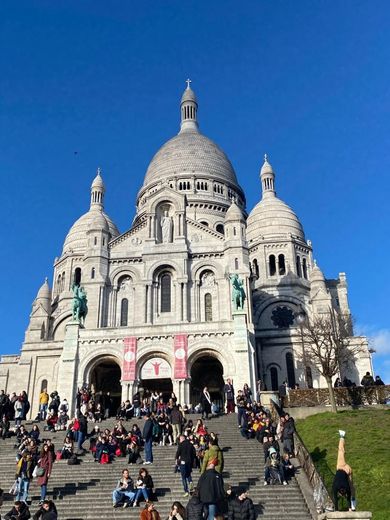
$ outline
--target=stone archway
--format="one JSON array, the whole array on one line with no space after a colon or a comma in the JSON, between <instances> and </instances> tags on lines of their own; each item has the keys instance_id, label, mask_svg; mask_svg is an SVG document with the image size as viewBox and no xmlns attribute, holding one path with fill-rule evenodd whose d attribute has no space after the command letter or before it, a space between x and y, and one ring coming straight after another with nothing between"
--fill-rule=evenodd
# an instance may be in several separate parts
<instances>
[{"instance_id":1,"label":"stone archway","mask_svg":"<svg viewBox=\"0 0 390 520\"><path fill-rule=\"evenodd\" d=\"M95 395L95 400L110 408L110 415L115 416L117 410L121 403L122 390L121 383L121 377L122 371L116 359L112 357L102 357L96 361L90 371L89 382Z\"/></svg>"},{"instance_id":2,"label":"stone archway","mask_svg":"<svg viewBox=\"0 0 390 520\"><path fill-rule=\"evenodd\" d=\"M191 403L195 405L199 403L201 394L204 387L207 386L211 396L212 401L215 401L222 409L223 405L223 393L224 379L223 372L224 372L222 363L214 356L207 354L198 357L191 366L191 387L190 391L191 399Z\"/></svg>"}]
</instances>

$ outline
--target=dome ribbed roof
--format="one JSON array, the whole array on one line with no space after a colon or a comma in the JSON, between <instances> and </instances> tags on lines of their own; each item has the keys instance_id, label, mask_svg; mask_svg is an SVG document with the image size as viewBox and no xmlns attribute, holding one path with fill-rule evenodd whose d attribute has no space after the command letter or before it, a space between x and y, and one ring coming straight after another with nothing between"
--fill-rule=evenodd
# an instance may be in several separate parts
<instances>
[{"instance_id":1,"label":"dome ribbed roof","mask_svg":"<svg viewBox=\"0 0 390 520\"><path fill-rule=\"evenodd\" d=\"M49 299L51 298L51 294L50 289L48 282L48 279L46 278L43 284L38 291L36 298L37 299Z\"/></svg>"},{"instance_id":2,"label":"dome ribbed roof","mask_svg":"<svg viewBox=\"0 0 390 520\"><path fill-rule=\"evenodd\" d=\"M244 218L241 210L234 201L233 201L229 208L228 209L225 216L225 222L231 221L244 220Z\"/></svg>"},{"instance_id":3,"label":"dome ribbed roof","mask_svg":"<svg viewBox=\"0 0 390 520\"><path fill-rule=\"evenodd\" d=\"M101 229L109 232L110 236L110 240L118 236L119 232L116 226L107 214L97 208L91 208L88 212L81 216L73 225L66 236L63 248L63 254L70 250L74 252L85 252L88 244L87 232L91 229Z\"/></svg>"},{"instance_id":4,"label":"dome ribbed roof","mask_svg":"<svg viewBox=\"0 0 390 520\"><path fill-rule=\"evenodd\" d=\"M316 263L315 264L311 271L310 276L310 282L313 283L321 283L325 284L325 279L323 274L321 270Z\"/></svg>"},{"instance_id":5,"label":"dome ribbed roof","mask_svg":"<svg viewBox=\"0 0 390 520\"><path fill-rule=\"evenodd\" d=\"M253 242L261 236L293 235L305 240L303 228L298 218L292 209L285 203L273 195L272 197L263 198L254 208L250 213L247 220L247 238L249 242Z\"/></svg>"},{"instance_id":6,"label":"dome ribbed roof","mask_svg":"<svg viewBox=\"0 0 390 520\"><path fill-rule=\"evenodd\" d=\"M231 163L225 154L213 141L196 131L183 131L171 139L160 148L153 158L148 168L144 182L144 186L157 181L187 173L192 174L213 177L221 181L226 181L234 185L238 184L235 172Z\"/></svg>"}]
</instances>

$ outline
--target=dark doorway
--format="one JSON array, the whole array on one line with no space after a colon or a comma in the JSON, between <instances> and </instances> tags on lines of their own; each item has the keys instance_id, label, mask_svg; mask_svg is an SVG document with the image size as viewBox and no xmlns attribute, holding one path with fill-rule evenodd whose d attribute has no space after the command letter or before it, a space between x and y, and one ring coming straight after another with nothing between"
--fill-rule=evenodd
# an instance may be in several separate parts
<instances>
[{"instance_id":1,"label":"dark doorway","mask_svg":"<svg viewBox=\"0 0 390 520\"><path fill-rule=\"evenodd\" d=\"M109 360L103 360L95 366L92 372L90 381L93 386L96 395L103 396L102 400L105 400L104 396L106 396L109 391L111 399L110 410L110 415L114 417L121 403L122 388L120 383L121 377L121 369L115 361Z\"/></svg>"},{"instance_id":2,"label":"dark doorway","mask_svg":"<svg viewBox=\"0 0 390 520\"><path fill-rule=\"evenodd\" d=\"M196 406L200 401L201 394L205 386L207 386L212 400L216 402L220 407L223 407L223 387L224 385L223 370L222 364L215 358L211 356L205 356L196 360L192 366L191 371L191 403Z\"/></svg>"},{"instance_id":3,"label":"dark doorway","mask_svg":"<svg viewBox=\"0 0 390 520\"><path fill-rule=\"evenodd\" d=\"M147 392L151 393L155 391L163 394L164 402L168 402L169 399L173 390L173 386L171 378L162 378L160 379L145 379L141 380L140 389L143 388L143 393Z\"/></svg>"},{"instance_id":4,"label":"dark doorway","mask_svg":"<svg viewBox=\"0 0 390 520\"><path fill-rule=\"evenodd\" d=\"M271 389L274 391L278 391L279 384L278 381L278 371L276 367L272 367L270 368L271 384Z\"/></svg>"}]
</instances>

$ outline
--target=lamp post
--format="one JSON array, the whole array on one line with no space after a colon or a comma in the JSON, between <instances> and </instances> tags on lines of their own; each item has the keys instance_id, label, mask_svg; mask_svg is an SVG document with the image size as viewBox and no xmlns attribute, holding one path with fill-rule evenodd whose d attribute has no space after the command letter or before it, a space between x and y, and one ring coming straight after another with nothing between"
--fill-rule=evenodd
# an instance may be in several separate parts
<instances>
[{"instance_id":1,"label":"lamp post","mask_svg":"<svg viewBox=\"0 0 390 520\"><path fill-rule=\"evenodd\" d=\"M303 326L306 321L307 317L306 313L304 311L301 306L299 311L296 313L295 317L300 329L301 340L302 352L302 359L304 367L304 380L307 388L308 387L309 389L308 380L308 368L306 359L306 355L304 342L303 335Z\"/></svg>"}]
</instances>

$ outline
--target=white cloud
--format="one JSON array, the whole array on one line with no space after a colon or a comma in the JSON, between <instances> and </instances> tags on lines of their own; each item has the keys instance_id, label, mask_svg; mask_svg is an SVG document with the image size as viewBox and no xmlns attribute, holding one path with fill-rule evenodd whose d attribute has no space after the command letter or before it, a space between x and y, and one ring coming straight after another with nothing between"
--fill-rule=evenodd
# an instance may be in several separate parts
<instances>
[{"instance_id":1,"label":"white cloud","mask_svg":"<svg viewBox=\"0 0 390 520\"><path fill-rule=\"evenodd\" d=\"M367 336L369 340L369 347L374 349L379 356L390 354L390 329L383 328L381 329L376 329L375 327L371 326L358 325L356 328L356 333Z\"/></svg>"}]
</instances>

